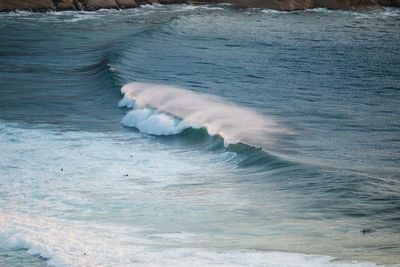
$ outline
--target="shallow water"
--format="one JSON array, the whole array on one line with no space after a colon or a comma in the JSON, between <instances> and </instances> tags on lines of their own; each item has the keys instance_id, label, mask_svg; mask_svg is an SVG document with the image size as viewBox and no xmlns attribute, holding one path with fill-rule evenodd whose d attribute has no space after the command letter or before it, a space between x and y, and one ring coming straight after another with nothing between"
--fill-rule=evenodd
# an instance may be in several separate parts
<instances>
[{"instance_id":1,"label":"shallow water","mask_svg":"<svg viewBox=\"0 0 400 267\"><path fill-rule=\"evenodd\" d=\"M289 13L258 9L241 9L225 5L173 6L147 6L132 10L85 12L64 12L40 14L21 12L0 14L0 266L52 266L201 265L247 265L308 266L396 264L400 262L400 181L399 162L400 140L400 9L388 9L384 12L345 12L320 9ZM371 233L361 234L363 228L374 229Z\"/></svg>"}]
</instances>

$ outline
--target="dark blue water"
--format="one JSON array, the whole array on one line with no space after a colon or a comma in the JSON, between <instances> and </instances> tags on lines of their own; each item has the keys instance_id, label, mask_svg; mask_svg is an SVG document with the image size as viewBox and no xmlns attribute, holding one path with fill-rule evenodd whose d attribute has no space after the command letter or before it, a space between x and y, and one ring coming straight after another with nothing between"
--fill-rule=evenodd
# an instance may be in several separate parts
<instances>
[{"instance_id":1,"label":"dark blue water","mask_svg":"<svg viewBox=\"0 0 400 267\"><path fill-rule=\"evenodd\" d=\"M265 263L319 265L357 261L389 264L400 263L400 9L389 9L383 12L353 12L318 10L285 13L266 10L239 9L228 5L192 6L172 5L118 11L0 14L0 161L1 202L0 261L16 267L20 263L78 266L91 265L177 264L182 265L195 261L202 265L217 264L260 265ZM132 128L120 123L129 110L118 106L122 86L131 82L160 85L159 93L154 93L154 98L164 97L165 103L174 100L168 90L181 87L183 95L194 91L194 96L174 104L177 108L186 110L207 93L206 99L195 114L207 114L216 107L223 107L203 124L171 133L178 122L189 119L175 114L174 107L151 106L152 117L145 117L141 125L137 120L143 109L129 115ZM258 116L276 123L277 132L252 144L252 138L264 131L248 126ZM240 132L242 143L224 144L225 133ZM216 124L226 130L212 137L206 129ZM61 166L72 171L64 179L58 175ZM238 107L238 114L231 115L230 106ZM84 251L91 249L90 257L82 257ZM370 233L362 234L361 229L373 229ZM107 250L108 241L116 250ZM247 117L248 109L256 115Z\"/></svg>"}]
</instances>

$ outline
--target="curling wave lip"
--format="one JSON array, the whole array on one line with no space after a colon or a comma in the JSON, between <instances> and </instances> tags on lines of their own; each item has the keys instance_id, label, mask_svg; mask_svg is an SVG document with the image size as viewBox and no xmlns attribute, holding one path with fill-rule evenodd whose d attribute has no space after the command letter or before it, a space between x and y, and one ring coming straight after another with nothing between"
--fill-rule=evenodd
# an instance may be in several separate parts
<instances>
[{"instance_id":1,"label":"curling wave lip","mask_svg":"<svg viewBox=\"0 0 400 267\"><path fill-rule=\"evenodd\" d=\"M150 134L156 134L160 131L154 129L154 127L164 127L168 124L175 129L161 131L164 135L171 134L176 134L190 126L196 128L205 127L211 136L218 134L224 139L226 145L240 142L251 146L262 147L273 144L280 135L294 133L283 127L273 120L257 113L252 110L226 101L216 96L205 94L201 94L188 90L173 86L142 83L128 83L122 87L121 91L125 97L120 101L119 106L121 107L125 106L130 108L139 107L142 109L147 107L167 114L182 120L183 124L166 123L168 119L159 114L154 115L148 111L138 111L134 109L128 116L134 116L134 118L125 117L123 121L124 125L137 128L140 130ZM153 128L147 125L151 122L147 121L151 119L154 123ZM143 120L147 120L144 124Z\"/></svg>"}]
</instances>

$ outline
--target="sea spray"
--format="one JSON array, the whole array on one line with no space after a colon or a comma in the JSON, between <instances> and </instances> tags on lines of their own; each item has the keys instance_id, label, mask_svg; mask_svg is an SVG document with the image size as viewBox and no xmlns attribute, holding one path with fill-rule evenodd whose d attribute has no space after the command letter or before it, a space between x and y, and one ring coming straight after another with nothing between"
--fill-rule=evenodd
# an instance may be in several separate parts
<instances>
[{"instance_id":1,"label":"sea spray","mask_svg":"<svg viewBox=\"0 0 400 267\"><path fill-rule=\"evenodd\" d=\"M143 83L130 83L123 86L121 90L125 97L120 101L119 106L124 107L133 108L122 121L122 124L129 127L134 127L145 133L157 135L165 135L176 134L189 127L198 128L205 127L211 136L218 134L224 139L226 145L239 142L258 147L274 144L279 135L291 133L288 129L281 127L278 123L271 119L259 114L252 110L226 101L216 96L205 94L201 94L188 90L172 86ZM158 113L160 112L170 115L171 117ZM173 117L177 118L181 121L174 121Z\"/></svg>"}]
</instances>

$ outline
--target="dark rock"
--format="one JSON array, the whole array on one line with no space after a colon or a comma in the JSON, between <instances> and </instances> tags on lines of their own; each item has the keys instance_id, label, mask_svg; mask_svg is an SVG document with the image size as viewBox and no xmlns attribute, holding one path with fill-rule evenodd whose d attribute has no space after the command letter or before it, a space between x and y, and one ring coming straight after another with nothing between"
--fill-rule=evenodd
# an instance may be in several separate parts
<instances>
[{"instance_id":1,"label":"dark rock","mask_svg":"<svg viewBox=\"0 0 400 267\"><path fill-rule=\"evenodd\" d=\"M82 10L83 8L83 3L77 0L74 0L74 3L76 10Z\"/></svg>"},{"instance_id":2,"label":"dark rock","mask_svg":"<svg viewBox=\"0 0 400 267\"><path fill-rule=\"evenodd\" d=\"M54 8L53 1L49 0L0 0L0 11L7 11L24 10L42 12L50 11L54 10Z\"/></svg>"},{"instance_id":3,"label":"dark rock","mask_svg":"<svg viewBox=\"0 0 400 267\"><path fill-rule=\"evenodd\" d=\"M133 0L116 0L117 5L118 3L119 8L133 8L138 6L136 2Z\"/></svg>"},{"instance_id":4,"label":"dark rock","mask_svg":"<svg viewBox=\"0 0 400 267\"><path fill-rule=\"evenodd\" d=\"M142 5L151 4L149 5L154 4L159 4L159 1L157 0L138 0L136 1L138 5Z\"/></svg>"},{"instance_id":5,"label":"dark rock","mask_svg":"<svg viewBox=\"0 0 400 267\"><path fill-rule=\"evenodd\" d=\"M187 4L187 1L185 0L158 0L160 4Z\"/></svg>"},{"instance_id":6,"label":"dark rock","mask_svg":"<svg viewBox=\"0 0 400 267\"><path fill-rule=\"evenodd\" d=\"M320 7L335 10L383 10L382 6L376 1L378 0L315 0L315 7Z\"/></svg>"},{"instance_id":7,"label":"dark rock","mask_svg":"<svg viewBox=\"0 0 400 267\"><path fill-rule=\"evenodd\" d=\"M56 4L56 10L59 11L72 10L76 10L76 7L74 3L74 0L62 0L57 3Z\"/></svg>"},{"instance_id":8,"label":"dark rock","mask_svg":"<svg viewBox=\"0 0 400 267\"><path fill-rule=\"evenodd\" d=\"M94 11L100 9L119 9L119 7L115 1L116 0L87 0L82 2L85 6L85 10L90 11ZM86 4L84 3L86 2Z\"/></svg>"},{"instance_id":9,"label":"dark rock","mask_svg":"<svg viewBox=\"0 0 400 267\"><path fill-rule=\"evenodd\" d=\"M151 5L152 4L159 4L159 1L157 0L146 0L146 3Z\"/></svg>"},{"instance_id":10,"label":"dark rock","mask_svg":"<svg viewBox=\"0 0 400 267\"><path fill-rule=\"evenodd\" d=\"M400 7L400 0L378 0L378 3L383 6L387 6Z\"/></svg>"},{"instance_id":11,"label":"dark rock","mask_svg":"<svg viewBox=\"0 0 400 267\"><path fill-rule=\"evenodd\" d=\"M215 1L207 0L196 0L194 1L206 2L229 3L238 6L252 8L265 8L284 11L303 10L305 9L316 8L341 9L344 10L382 10L382 8L376 0L280 0L282 1L274 0L213 0ZM393 0L396 1L400 1L400 0Z\"/></svg>"},{"instance_id":12,"label":"dark rock","mask_svg":"<svg viewBox=\"0 0 400 267\"><path fill-rule=\"evenodd\" d=\"M392 6L396 7L400 7L400 0L393 0L391 1L392 5Z\"/></svg>"},{"instance_id":13,"label":"dark rock","mask_svg":"<svg viewBox=\"0 0 400 267\"><path fill-rule=\"evenodd\" d=\"M187 4L197 4L195 5L205 4L205 2L204 1L192 0L187 0L187 2L186 0Z\"/></svg>"}]
</instances>

